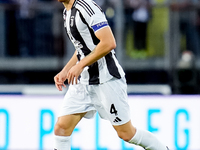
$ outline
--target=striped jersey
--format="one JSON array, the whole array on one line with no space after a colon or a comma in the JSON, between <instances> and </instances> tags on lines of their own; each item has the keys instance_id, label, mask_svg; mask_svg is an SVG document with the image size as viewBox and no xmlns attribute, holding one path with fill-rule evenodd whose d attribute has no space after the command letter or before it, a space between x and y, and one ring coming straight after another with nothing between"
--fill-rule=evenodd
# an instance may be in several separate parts
<instances>
[{"instance_id":1,"label":"striped jersey","mask_svg":"<svg viewBox=\"0 0 200 150\"><path fill-rule=\"evenodd\" d=\"M66 30L68 36L77 51L77 57L79 61L89 54L96 46L99 42L99 39L95 36L95 32L96 32L109 25L104 14L101 9L94 1L88 0L75 0L75 1L71 9L67 11L68 10L64 9L63 14L64 22L64 26ZM123 70L115 56L115 52L113 49L110 53L100 59L96 62L91 65L84 68L79 78L80 83L83 84L90 84L88 85L96 84L100 84L105 82L113 78L114 77L119 79L120 78L124 76L125 74Z\"/></svg>"}]
</instances>

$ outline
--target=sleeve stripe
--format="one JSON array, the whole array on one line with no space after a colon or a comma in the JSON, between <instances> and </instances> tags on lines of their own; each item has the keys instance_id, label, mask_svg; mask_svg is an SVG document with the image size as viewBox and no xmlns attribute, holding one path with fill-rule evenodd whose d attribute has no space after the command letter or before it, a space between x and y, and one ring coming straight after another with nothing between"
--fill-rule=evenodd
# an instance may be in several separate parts
<instances>
[{"instance_id":1,"label":"sleeve stripe","mask_svg":"<svg viewBox=\"0 0 200 150\"><path fill-rule=\"evenodd\" d=\"M90 17L93 15L80 3L78 1L77 4L78 4L82 7L83 7Z\"/></svg>"},{"instance_id":2,"label":"sleeve stripe","mask_svg":"<svg viewBox=\"0 0 200 150\"><path fill-rule=\"evenodd\" d=\"M93 1L92 1L94 5L98 7L100 10L100 11L104 12L103 11L99 5L98 5Z\"/></svg>"},{"instance_id":3,"label":"sleeve stripe","mask_svg":"<svg viewBox=\"0 0 200 150\"><path fill-rule=\"evenodd\" d=\"M79 0L81 1L86 5L87 5L92 12L95 13L88 3L83 0Z\"/></svg>"},{"instance_id":4,"label":"sleeve stripe","mask_svg":"<svg viewBox=\"0 0 200 150\"><path fill-rule=\"evenodd\" d=\"M77 1L77 5L78 4L85 9L85 10L89 15L90 16L91 16L96 13L92 10L92 8L84 1L79 1L81 0Z\"/></svg>"}]
</instances>

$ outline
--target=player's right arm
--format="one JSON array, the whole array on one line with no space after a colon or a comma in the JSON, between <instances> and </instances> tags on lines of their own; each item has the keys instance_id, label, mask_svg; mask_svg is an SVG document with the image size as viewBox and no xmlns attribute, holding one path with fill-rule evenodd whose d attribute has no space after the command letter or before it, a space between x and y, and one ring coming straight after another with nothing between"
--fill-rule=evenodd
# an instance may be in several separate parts
<instances>
[{"instance_id":1,"label":"player's right arm","mask_svg":"<svg viewBox=\"0 0 200 150\"><path fill-rule=\"evenodd\" d=\"M67 86L63 83L65 82L67 78L67 74L70 69L75 65L76 65L77 61L78 61L77 57L76 53L77 55L77 51L75 51L73 55L69 61L68 62L63 68L54 78L55 85L58 90L61 91L62 91L62 86L66 87Z\"/></svg>"}]
</instances>

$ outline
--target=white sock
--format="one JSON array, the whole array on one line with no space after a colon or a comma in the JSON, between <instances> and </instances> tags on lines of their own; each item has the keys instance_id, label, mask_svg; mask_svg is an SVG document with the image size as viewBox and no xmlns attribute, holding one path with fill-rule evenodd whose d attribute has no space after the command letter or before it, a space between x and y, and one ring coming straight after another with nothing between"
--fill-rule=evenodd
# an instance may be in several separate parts
<instances>
[{"instance_id":1,"label":"white sock","mask_svg":"<svg viewBox=\"0 0 200 150\"><path fill-rule=\"evenodd\" d=\"M69 145L71 144L70 141L70 136L56 136L55 134L54 139L54 150L71 150L71 146Z\"/></svg>"},{"instance_id":2,"label":"white sock","mask_svg":"<svg viewBox=\"0 0 200 150\"><path fill-rule=\"evenodd\" d=\"M137 129L136 130L136 134L134 136L129 142L130 143L141 146L146 150L167 150L167 147L160 142L151 132L143 130Z\"/></svg>"}]
</instances>

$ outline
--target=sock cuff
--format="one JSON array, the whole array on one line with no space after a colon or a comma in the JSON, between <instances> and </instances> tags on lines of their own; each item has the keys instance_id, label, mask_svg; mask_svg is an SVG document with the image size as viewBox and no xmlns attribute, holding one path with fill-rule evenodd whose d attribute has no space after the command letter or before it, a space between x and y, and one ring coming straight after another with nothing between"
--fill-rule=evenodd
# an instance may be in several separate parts
<instances>
[{"instance_id":1,"label":"sock cuff","mask_svg":"<svg viewBox=\"0 0 200 150\"><path fill-rule=\"evenodd\" d=\"M135 134L130 141L127 142L129 143L138 145L140 142L139 138L141 137L137 134L140 134L139 129L136 128L136 133Z\"/></svg>"},{"instance_id":2,"label":"sock cuff","mask_svg":"<svg viewBox=\"0 0 200 150\"><path fill-rule=\"evenodd\" d=\"M54 149L57 150L70 150L70 142L71 136L59 136L55 135L54 138Z\"/></svg>"},{"instance_id":3,"label":"sock cuff","mask_svg":"<svg viewBox=\"0 0 200 150\"><path fill-rule=\"evenodd\" d=\"M60 136L54 135L55 140L58 140L64 142L68 142L66 141L70 140L71 136Z\"/></svg>"},{"instance_id":4,"label":"sock cuff","mask_svg":"<svg viewBox=\"0 0 200 150\"><path fill-rule=\"evenodd\" d=\"M131 140L128 142L130 143L141 146L145 149L151 150L149 149L156 150L165 150L168 148L160 142L151 132L144 130L140 129L136 129L136 133L135 134Z\"/></svg>"}]
</instances>

